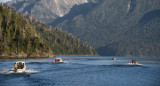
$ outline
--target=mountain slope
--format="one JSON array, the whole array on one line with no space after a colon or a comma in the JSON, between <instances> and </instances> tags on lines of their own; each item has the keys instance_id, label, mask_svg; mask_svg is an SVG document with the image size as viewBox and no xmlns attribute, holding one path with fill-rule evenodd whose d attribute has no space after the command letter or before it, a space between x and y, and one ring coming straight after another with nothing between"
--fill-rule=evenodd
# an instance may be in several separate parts
<instances>
[{"instance_id":1,"label":"mountain slope","mask_svg":"<svg viewBox=\"0 0 160 86\"><path fill-rule=\"evenodd\" d=\"M49 44L52 51L54 55L97 55L96 51L92 48L86 43L83 43L78 39L72 35L65 32L63 32L57 28L53 28L50 26L49 26L46 24L38 22L37 21L34 17L30 16L29 16L26 18L30 19L30 23L31 23L33 27L35 27L38 33L40 33L41 37L45 38L48 43Z\"/></svg>"},{"instance_id":2,"label":"mountain slope","mask_svg":"<svg viewBox=\"0 0 160 86\"><path fill-rule=\"evenodd\" d=\"M27 12L33 16L34 16L40 21L42 21L47 23L51 22L58 17L62 17L69 12L71 8L75 5L84 4L82 3L86 3L89 1L85 0L13 0L7 3L15 7L19 12L23 13Z\"/></svg>"},{"instance_id":3,"label":"mountain slope","mask_svg":"<svg viewBox=\"0 0 160 86\"><path fill-rule=\"evenodd\" d=\"M159 35L160 30L159 20L160 0L119 0L121 1L113 0L87 0L90 2L86 3L87 2L76 5L74 4L68 13L63 16L49 17L50 16L55 15L50 12L50 8L45 10L46 15L44 15L42 20L43 20L50 25L61 28L62 30L72 34L77 37L82 41L88 43L96 49L100 55L121 56L154 56L159 57L160 55L160 50L159 45L160 43L158 39L160 38ZM23 1L25 0L19 0L21 1L15 0L18 1L11 4L11 5L17 7L18 6L23 8L23 6L25 7L24 3L18 3ZM31 13L32 14L36 13L41 14L40 11L36 10L38 11ZM42 12L44 9L43 5L40 4L38 5L43 7L43 8ZM31 9L27 11L30 13ZM62 5L66 6L66 3ZM27 2L27 4L32 5ZM62 0L62 2L64 1L66 0ZM32 9L32 6L28 6L31 7ZM44 0L39 0L42 1Z\"/></svg>"},{"instance_id":4,"label":"mountain slope","mask_svg":"<svg viewBox=\"0 0 160 86\"><path fill-rule=\"evenodd\" d=\"M100 55L108 55L115 56L113 55L122 56L160 56L159 51L160 53L160 45L159 47L160 41L157 39L160 39L159 32L160 34L160 25L159 21L160 17L159 18L160 5L159 7L160 1L158 0L153 0L155 1L149 0L121 0L117 2L116 0L101 0L91 10L84 14L80 14L76 16L71 19L65 19L62 21L58 23L54 22L50 24L63 29L62 30L69 32L81 39L83 41L85 41L92 45L97 50ZM78 11L81 11L85 9L82 9Z\"/></svg>"},{"instance_id":5,"label":"mountain slope","mask_svg":"<svg viewBox=\"0 0 160 86\"><path fill-rule=\"evenodd\" d=\"M0 57L4 57L13 58L18 57L16 58L31 57L51 57L53 55L51 51L49 46L46 41L41 38L37 33L35 29L30 25L29 20L25 19L23 16L18 14L13 8L9 8L8 6L4 5L0 5ZM6 10L9 9L11 10Z\"/></svg>"},{"instance_id":6,"label":"mountain slope","mask_svg":"<svg viewBox=\"0 0 160 86\"><path fill-rule=\"evenodd\" d=\"M56 29L53 28L45 24L40 22L35 18L26 13L26 14L23 15L18 13L15 9L4 4L5 5L0 5L0 50L0 57L10 57L14 58L17 57L21 58L26 57L35 57L33 58L40 57L48 57L52 56L52 52L55 55L97 55L96 51L92 48L86 43L82 43L80 40L73 36L67 33L63 32L56 28Z\"/></svg>"}]
</instances>

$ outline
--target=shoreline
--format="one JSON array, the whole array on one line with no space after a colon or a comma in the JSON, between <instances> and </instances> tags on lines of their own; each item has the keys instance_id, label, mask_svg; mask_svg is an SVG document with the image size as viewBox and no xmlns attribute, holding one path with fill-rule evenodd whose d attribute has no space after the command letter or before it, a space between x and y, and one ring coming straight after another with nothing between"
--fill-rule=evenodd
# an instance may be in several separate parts
<instances>
[{"instance_id":1,"label":"shoreline","mask_svg":"<svg viewBox=\"0 0 160 86\"><path fill-rule=\"evenodd\" d=\"M46 58L54 57L54 55L50 53L43 53L39 54L35 53L31 54L21 53L17 54L13 53L15 54L2 54L0 55L0 59L33 59Z\"/></svg>"},{"instance_id":2,"label":"shoreline","mask_svg":"<svg viewBox=\"0 0 160 86\"><path fill-rule=\"evenodd\" d=\"M49 58L53 58L51 57L0 57L0 59L42 59L45 58L43 59ZM53 57L54 57L54 56L53 55Z\"/></svg>"}]
</instances>

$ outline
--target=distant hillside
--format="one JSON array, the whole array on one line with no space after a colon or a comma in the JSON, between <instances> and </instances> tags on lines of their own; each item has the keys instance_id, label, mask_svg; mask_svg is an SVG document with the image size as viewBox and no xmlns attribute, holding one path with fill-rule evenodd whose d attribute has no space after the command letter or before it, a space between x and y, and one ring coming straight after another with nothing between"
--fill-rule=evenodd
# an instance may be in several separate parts
<instances>
[{"instance_id":1,"label":"distant hillside","mask_svg":"<svg viewBox=\"0 0 160 86\"><path fill-rule=\"evenodd\" d=\"M93 46L97 50L100 55L119 56L143 56L160 57L160 40L159 42L160 36L160 4L160 0L119 0L121 1L113 0L100 0L96 3L92 3L91 6L93 7L88 10L85 9L89 7L88 6L87 4L80 5L75 7L71 9L70 13L61 18L56 19L53 23L49 24L51 25L62 28L62 30L66 31L76 36L82 40L82 41L87 42ZM73 9L77 9L76 12L77 13L76 16L69 16L74 14L75 10ZM84 10L86 10L85 13L84 14Z\"/></svg>"},{"instance_id":2,"label":"distant hillside","mask_svg":"<svg viewBox=\"0 0 160 86\"><path fill-rule=\"evenodd\" d=\"M52 51L54 55L97 55L97 52L91 47L86 43L83 43L78 39L72 35L65 32L63 32L57 28L53 28L50 26L49 26L46 24L38 22L33 16L27 16L29 17L25 16L29 19L30 19L30 23L31 23L33 27L35 27L38 33L40 33L41 37L45 38L45 39L48 43L49 44Z\"/></svg>"},{"instance_id":3,"label":"distant hillside","mask_svg":"<svg viewBox=\"0 0 160 86\"><path fill-rule=\"evenodd\" d=\"M42 38L37 33L35 29L36 28L33 28L29 22L29 20L25 19L22 15L18 14L14 9L9 7L5 5L0 5L0 57L15 58L32 57L49 57L53 56L53 55L47 42ZM9 9L11 10L6 10Z\"/></svg>"},{"instance_id":4,"label":"distant hillside","mask_svg":"<svg viewBox=\"0 0 160 86\"><path fill-rule=\"evenodd\" d=\"M15 9L7 6L7 5L3 4L5 5L0 5L0 57L8 57L12 58L19 57L17 58L28 57L50 57L54 54L55 55L97 55L97 54L94 49L89 46L88 44L80 42L77 38L72 36L67 33L63 32L58 29L55 29L50 27L43 23L38 22L35 18L27 14L24 15L17 13Z\"/></svg>"},{"instance_id":5,"label":"distant hillside","mask_svg":"<svg viewBox=\"0 0 160 86\"><path fill-rule=\"evenodd\" d=\"M159 42L160 36L160 22L160 16L159 18L160 12L160 0L118 0L120 1L114 0L88 0L87 4L85 0L81 0L85 2L80 4L75 4L70 8L70 11L62 16L50 17L51 16L56 14L52 14L50 9L45 10L38 11L40 10L34 11L33 12L31 8L27 9L29 14L31 10L32 11L32 15L37 13L41 14L41 11L42 11L49 14L42 14L43 15L43 19L37 18L55 27L61 28L61 30L65 31L79 38L81 41L89 43L91 46L95 48L100 55L119 56L143 56L160 57L160 40ZM22 8L27 6L28 7L36 6L24 1L25 0L17 0L17 2L12 2L11 5L16 7L17 9ZM44 4L40 4L36 3L40 6L39 7L44 6ZM65 8L66 4L62 4ZM21 10L21 11L25 12L27 10ZM58 6L53 4L53 7ZM49 2L43 1L47 4ZM62 2L64 1L66 0L62 0Z\"/></svg>"}]
</instances>

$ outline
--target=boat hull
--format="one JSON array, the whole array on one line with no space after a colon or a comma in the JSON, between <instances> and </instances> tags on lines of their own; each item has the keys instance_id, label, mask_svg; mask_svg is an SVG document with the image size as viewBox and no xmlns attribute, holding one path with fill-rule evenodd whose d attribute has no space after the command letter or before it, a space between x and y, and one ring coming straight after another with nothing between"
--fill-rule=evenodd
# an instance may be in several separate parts
<instances>
[{"instance_id":1,"label":"boat hull","mask_svg":"<svg viewBox=\"0 0 160 86\"><path fill-rule=\"evenodd\" d=\"M135 63L128 63L128 65L141 65L143 64Z\"/></svg>"},{"instance_id":2,"label":"boat hull","mask_svg":"<svg viewBox=\"0 0 160 86\"><path fill-rule=\"evenodd\" d=\"M18 69L14 72L18 73L22 73L25 72L25 69Z\"/></svg>"}]
</instances>

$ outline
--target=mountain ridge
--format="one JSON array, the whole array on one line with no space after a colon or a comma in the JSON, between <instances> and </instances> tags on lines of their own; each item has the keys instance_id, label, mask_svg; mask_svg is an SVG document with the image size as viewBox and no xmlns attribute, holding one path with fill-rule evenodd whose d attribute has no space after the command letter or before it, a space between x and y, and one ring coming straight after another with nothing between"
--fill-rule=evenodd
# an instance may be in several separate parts
<instances>
[{"instance_id":1,"label":"mountain ridge","mask_svg":"<svg viewBox=\"0 0 160 86\"><path fill-rule=\"evenodd\" d=\"M54 22L45 22L52 26L60 28L64 31L68 32L77 37L82 41L88 43L97 50L100 55L119 56L149 56L158 57L160 56L159 51L160 53L159 43L158 39L160 38L159 33L159 15L160 5L159 7L160 1L158 0L121 0L120 1L114 0L96 0L94 1L92 0L87 3L73 6L70 11L69 13L62 17L57 17L52 20Z\"/></svg>"},{"instance_id":2,"label":"mountain ridge","mask_svg":"<svg viewBox=\"0 0 160 86\"><path fill-rule=\"evenodd\" d=\"M47 23L52 21L56 18L58 17L62 17L67 14L74 5L79 5L84 3L88 3L88 0L72 0L74 1L68 0L52 0L50 1L46 0L48 1L44 0L13 0L9 2L6 3L13 6L20 12L23 13L27 12L33 16L35 16L38 20L43 22L47 22Z\"/></svg>"}]
</instances>

